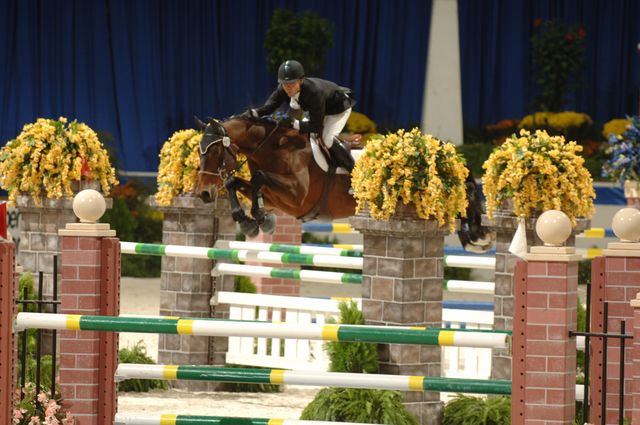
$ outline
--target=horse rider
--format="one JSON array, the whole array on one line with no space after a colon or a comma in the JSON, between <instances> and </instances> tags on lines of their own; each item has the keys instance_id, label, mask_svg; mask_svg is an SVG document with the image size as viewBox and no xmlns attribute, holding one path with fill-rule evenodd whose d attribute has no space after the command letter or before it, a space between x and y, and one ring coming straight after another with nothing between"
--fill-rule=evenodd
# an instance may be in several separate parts
<instances>
[{"instance_id":1,"label":"horse rider","mask_svg":"<svg viewBox=\"0 0 640 425\"><path fill-rule=\"evenodd\" d=\"M317 135L321 135L321 139L338 165L350 172L354 166L354 159L337 136L342 131L352 110L355 101L349 96L351 89L339 86L333 82L318 78L305 77L303 66L298 61L288 60L280 65L278 72L278 86L262 107L250 109L245 113L255 118L271 114L282 105L286 103L300 116L303 111L309 111L309 121L301 121L295 118L292 122L292 126L302 134L309 133L311 137L318 139Z\"/></svg>"}]
</instances>

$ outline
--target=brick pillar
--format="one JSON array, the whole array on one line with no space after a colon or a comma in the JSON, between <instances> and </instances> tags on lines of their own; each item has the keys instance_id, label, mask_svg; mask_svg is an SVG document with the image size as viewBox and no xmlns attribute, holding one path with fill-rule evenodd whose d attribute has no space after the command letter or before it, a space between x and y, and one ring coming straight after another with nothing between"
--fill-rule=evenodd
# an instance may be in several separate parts
<instances>
[{"instance_id":1,"label":"brick pillar","mask_svg":"<svg viewBox=\"0 0 640 425\"><path fill-rule=\"evenodd\" d=\"M640 243L614 242L608 244L608 248L604 250L604 257L597 258L592 262L591 332L604 332L604 301L609 303L607 331L611 333L620 333L622 320L626 321L626 333L632 333L633 308L631 302L640 290ZM619 406L620 339L610 338L608 342L607 354L608 362L607 369L606 424L618 424ZM602 414L602 364L603 345L601 338L592 338L591 342L590 357L592 373L590 380L590 420L595 423L600 423ZM633 368L633 341L625 340L625 350L624 417L630 418L633 404L633 381L631 372Z\"/></svg>"},{"instance_id":2,"label":"brick pillar","mask_svg":"<svg viewBox=\"0 0 640 425\"><path fill-rule=\"evenodd\" d=\"M16 337L12 325L17 309L16 303L18 290L14 271L15 265L15 248L14 244L5 240L0 240L0 424L12 424L13 412L13 395L14 385L16 381L15 370L17 351Z\"/></svg>"},{"instance_id":3,"label":"brick pillar","mask_svg":"<svg viewBox=\"0 0 640 425\"><path fill-rule=\"evenodd\" d=\"M444 237L449 231L438 226L436 221L419 219L412 208L402 205L389 221L372 220L366 211L350 218L350 224L363 235L364 249L363 283L362 290L363 311L367 325L391 325L441 327L442 319L442 294ZM412 345L379 344L380 373L388 374L441 376L441 347ZM436 424L441 422L442 403L438 392L406 392L405 405L419 420L420 424Z\"/></svg>"},{"instance_id":4,"label":"brick pillar","mask_svg":"<svg viewBox=\"0 0 640 425\"><path fill-rule=\"evenodd\" d=\"M533 247L526 258L528 262L518 262L514 270L515 294L513 340L512 425L534 424L539 425L572 425L575 419L576 339L569 336L569 331L575 331L577 324L577 282L579 255L574 254L576 248Z\"/></svg>"},{"instance_id":5,"label":"brick pillar","mask_svg":"<svg viewBox=\"0 0 640 425\"><path fill-rule=\"evenodd\" d=\"M632 351L633 361L633 365L631 371L633 381L632 384L632 391L633 399L631 407L631 425L640 425L640 294L636 294L636 298L629 303L633 309L633 323L630 330L633 334L633 338L632 343L633 347Z\"/></svg>"},{"instance_id":6,"label":"brick pillar","mask_svg":"<svg viewBox=\"0 0 640 425\"><path fill-rule=\"evenodd\" d=\"M71 223L60 231L62 249L60 297L61 303L60 314L101 315L115 316L119 314L120 245L114 231L109 229L109 224ZM116 407L116 388L113 378L117 364L117 332L74 331L62 330L59 341L60 375L60 386L64 407L75 416L77 425L101 425L114 422Z\"/></svg>"},{"instance_id":7,"label":"brick pillar","mask_svg":"<svg viewBox=\"0 0 640 425\"><path fill-rule=\"evenodd\" d=\"M170 257L162 257L161 269L160 314L164 316L198 317L205 318L213 316L209 301L216 290L233 291L233 276L223 276L216 279L210 275L215 261L210 260ZM218 198L214 203L204 204L199 198L189 197L175 197L170 207L156 207L164 213L163 228L163 244L212 247L217 238L235 240L235 224L232 220L226 198ZM158 362L164 364L224 364L223 358L214 353L226 351L226 338L214 338L185 335L159 335L158 354ZM203 391L216 388L216 383L192 381L175 381L172 386L193 391Z\"/></svg>"},{"instance_id":8,"label":"brick pillar","mask_svg":"<svg viewBox=\"0 0 640 425\"><path fill-rule=\"evenodd\" d=\"M499 210L494 213L494 218L490 219L484 214L482 218L482 224L496 234L496 254L495 279L494 312L494 330L513 330L513 279L515 265L520 259L508 251L510 245L518 225L518 219L508 210ZM492 353L492 364L491 379L511 379L511 355L507 349L494 349ZM525 219L528 246L542 245L542 241L535 234L536 217ZM566 246L575 246L575 235L587 229L590 222L586 220L578 220L578 224L573 230L572 234L566 242Z\"/></svg>"},{"instance_id":9,"label":"brick pillar","mask_svg":"<svg viewBox=\"0 0 640 425\"><path fill-rule=\"evenodd\" d=\"M272 235L267 235L261 232L257 237L248 240L258 242L300 245L302 232L300 220L282 213L278 210L273 210L277 220L275 231ZM251 278L256 285L258 293L263 294L276 295L299 296L300 290L300 281L288 279L268 278ZM299 266L290 264L275 267L299 268ZM263 264L273 268L274 264Z\"/></svg>"}]
</instances>

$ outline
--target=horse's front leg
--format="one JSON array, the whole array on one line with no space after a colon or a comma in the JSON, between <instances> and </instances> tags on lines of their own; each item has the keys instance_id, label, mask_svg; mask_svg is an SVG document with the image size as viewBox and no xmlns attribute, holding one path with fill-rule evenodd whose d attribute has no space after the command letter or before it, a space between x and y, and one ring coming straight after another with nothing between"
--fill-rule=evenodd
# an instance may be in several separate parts
<instances>
[{"instance_id":1,"label":"horse's front leg","mask_svg":"<svg viewBox=\"0 0 640 425\"><path fill-rule=\"evenodd\" d=\"M254 237L258 235L259 231L258 223L253 219L247 216L241 206L237 196L237 191L243 184L247 185L248 183L232 176L225 181L225 187L228 192L228 197L230 202L232 219L239 223L241 232L249 237Z\"/></svg>"},{"instance_id":2,"label":"horse's front leg","mask_svg":"<svg viewBox=\"0 0 640 425\"><path fill-rule=\"evenodd\" d=\"M255 171L251 180L251 200L252 198L251 214L265 234L271 234L275 230L276 220L275 215L270 213L266 213L264 209L264 198L261 189L266 183L266 175L261 171Z\"/></svg>"}]
</instances>

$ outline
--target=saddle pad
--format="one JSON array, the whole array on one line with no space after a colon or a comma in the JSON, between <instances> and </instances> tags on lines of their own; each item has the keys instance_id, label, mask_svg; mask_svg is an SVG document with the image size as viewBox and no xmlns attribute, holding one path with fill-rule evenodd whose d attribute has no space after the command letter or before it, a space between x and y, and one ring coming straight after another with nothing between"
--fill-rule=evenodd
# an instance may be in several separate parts
<instances>
[{"instance_id":1,"label":"saddle pad","mask_svg":"<svg viewBox=\"0 0 640 425\"><path fill-rule=\"evenodd\" d=\"M323 171L328 172L328 163L320 148L317 143L316 138L311 138L311 145L314 159L316 163ZM351 154L355 161L357 161L361 154L363 150L351 150ZM338 167L336 170L336 174L348 174L344 168Z\"/></svg>"}]
</instances>

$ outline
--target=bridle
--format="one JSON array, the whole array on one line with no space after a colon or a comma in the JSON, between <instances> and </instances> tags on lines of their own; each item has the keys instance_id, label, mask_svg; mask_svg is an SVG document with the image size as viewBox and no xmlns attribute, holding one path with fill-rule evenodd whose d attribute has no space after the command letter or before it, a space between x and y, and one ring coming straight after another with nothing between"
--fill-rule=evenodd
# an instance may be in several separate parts
<instances>
[{"instance_id":1,"label":"bridle","mask_svg":"<svg viewBox=\"0 0 640 425\"><path fill-rule=\"evenodd\" d=\"M204 165L204 161L201 160L201 168L198 173L218 177L224 182L233 172L229 172L226 167L225 155L230 155L235 159L235 154L230 150L231 140L226 129L219 122L215 121L222 133L218 138L213 140L205 145L201 142L199 146L199 151L201 158L204 157L212 146L218 143L222 143L224 151L223 152L222 159L218 168L215 172L208 171L203 169ZM241 167L249 158L254 156L257 151L267 142L276 131L281 123L277 120L274 128L260 141L249 157L244 160L237 168Z\"/></svg>"},{"instance_id":2,"label":"bridle","mask_svg":"<svg viewBox=\"0 0 640 425\"><path fill-rule=\"evenodd\" d=\"M205 156L211 147L219 143L222 143L223 149L222 159L217 170L214 172L203 169L204 165L204 161L201 160L201 166L199 172L199 174L211 175L220 178L223 182L231 174L227 169L227 163L226 165L225 155L230 155L235 159L235 155L230 151L231 141L230 137L228 136L224 127L220 126L223 132L221 136L211 141L205 145L201 142L199 145L199 151L201 158Z\"/></svg>"}]
</instances>

